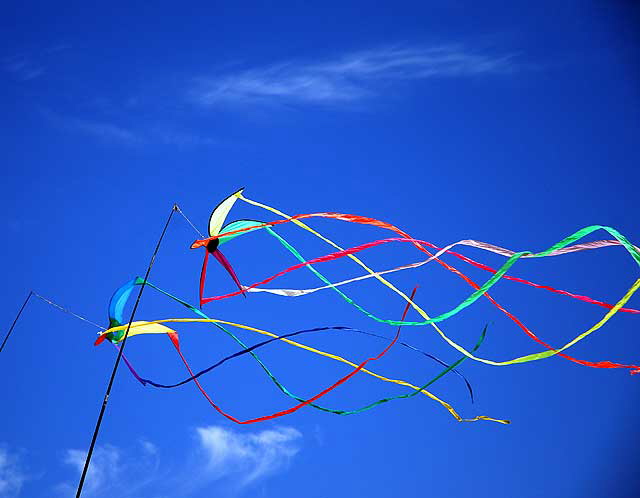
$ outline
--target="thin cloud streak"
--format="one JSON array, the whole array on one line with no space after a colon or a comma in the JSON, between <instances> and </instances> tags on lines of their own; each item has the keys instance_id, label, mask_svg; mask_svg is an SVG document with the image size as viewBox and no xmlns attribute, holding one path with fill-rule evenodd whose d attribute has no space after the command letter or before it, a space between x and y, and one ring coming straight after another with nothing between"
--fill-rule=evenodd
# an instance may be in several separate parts
<instances>
[{"instance_id":1,"label":"thin cloud streak","mask_svg":"<svg viewBox=\"0 0 640 498\"><path fill-rule=\"evenodd\" d=\"M280 427L253 433L240 433L217 426L196 428L200 445L206 457L206 473L209 479L217 480L226 477L235 476L242 487L273 474L287 467L290 461L300 450L298 442L302 436L298 430L290 427Z\"/></svg>"},{"instance_id":2,"label":"thin cloud streak","mask_svg":"<svg viewBox=\"0 0 640 498\"><path fill-rule=\"evenodd\" d=\"M21 490L24 482L29 478L21 465L19 456L0 446L0 498L10 498L19 496Z\"/></svg>"},{"instance_id":3,"label":"thin cloud streak","mask_svg":"<svg viewBox=\"0 0 640 498\"><path fill-rule=\"evenodd\" d=\"M104 140L118 142L131 145L143 142L141 137L133 131L119 126L104 122L85 120L70 118L65 118L65 125L69 128L87 134L92 135Z\"/></svg>"},{"instance_id":4,"label":"thin cloud streak","mask_svg":"<svg viewBox=\"0 0 640 498\"><path fill-rule=\"evenodd\" d=\"M53 125L62 130L91 136L105 142L128 146L157 145L167 145L181 147L190 147L218 145L218 141L213 138L202 135L174 129L170 127L159 126L134 128L126 127L105 121L79 118L58 114L47 110L42 112L46 119Z\"/></svg>"},{"instance_id":5,"label":"thin cloud streak","mask_svg":"<svg viewBox=\"0 0 640 498\"><path fill-rule=\"evenodd\" d=\"M122 471L122 467L120 451L116 448L110 445L96 448L95 456L89 468L87 475L86 484L83 490L87 496L93 495L99 490L103 490L113 482L119 480ZM78 473L82 472L87 455L87 451L71 449L66 452L64 459L64 463L73 467ZM73 492L73 484L61 484L58 489L65 494Z\"/></svg>"},{"instance_id":6,"label":"thin cloud streak","mask_svg":"<svg viewBox=\"0 0 640 498\"><path fill-rule=\"evenodd\" d=\"M139 491L146 488L158 479L159 459L158 450L154 444L148 441L142 440L139 444L139 448L134 455L126 454L119 448L112 445L97 446L91 462L83 489L83 496L90 498L98 498L115 496L122 497L135 497L140 496ZM86 450L69 449L64 453L63 464L72 467L79 477L82 472L87 454ZM73 480L60 483L54 488L54 494L65 497L70 497L75 495L78 479Z\"/></svg>"},{"instance_id":7,"label":"thin cloud streak","mask_svg":"<svg viewBox=\"0 0 640 498\"><path fill-rule=\"evenodd\" d=\"M4 71L12 76L16 80L22 82L26 82L43 76L47 70L47 66L55 61L55 55L72 47L67 44L58 44L40 50L23 52L7 56L0 58L0 65Z\"/></svg>"},{"instance_id":8,"label":"thin cloud streak","mask_svg":"<svg viewBox=\"0 0 640 498\"><path fill-rule=\"evenodd\" d=\"M45 70L44 66L34 61L26 55L21 54L3 58L2 63L3 69L15 79L19 81L27 81L35 79L44 74Z\"/></svg>"},{"instance_id":9,"label":"thin cloud streak","mask_svg":"<svg viewBox=\"0 0 640 498\"><path fill-rule=\"evenodd\" d=\"M396 81L419 80L448 77L467 77L489 74L507 73L514 69L513 55L498 56L467 50L459 46L450 45L421 48L400 48L394 47L350 53L342 57L321 63L303 63L287 62L207 79L199 79L190 92L192 99L201 106L209 107L221 104L243 104L293 101L293 102L330 104L355 101L379 95L381 86Z\"/></svg>"},{"instance_id":10,"label":"thin cloud streak","mask_svg":"<svg viewBox=\"0 0 640 498\"><path fill-rule=\"evenodd\" d=\"M56 128L70 132L77 132L95 137L105 141L118 143L128 145L134 145L142 142L141 136L133 130L106 122L90 119L84 119L63 115L47 110L42 110L41 112L45 119Z\"/></svg>"},{"instance_id":11,"label":"thin cloud streak","mask_svg":"<svg viewBox=\"0 0 640 498\"><path fill-rule=\"evenodd\" d=\"M265 481L268 477L286 470L301 448L302 433L291 427L277 427L259 431L238 431L218 426L196 427L193 442L184 454L172 457L173 462L160 462L161 451L152 441L140 440L135 448L124 449L108 444L97 446L90 465L83 491L87 498L105 498L115 496L126 498L134 498L140 496L162 496L169 495L173 498L187 498L203 491L216 492L217 496L235 497L250 489L255 483ZM64 452L62 460L64 466L73 469L73 478L58 483L53 489L53 495L66 498L74 496L79 476L83 468L87 453L83 450L69 449ZM0 450L0 486L3 478L2 455ZM0 498L6 498L3 494L0 487Z\"/></svg>"}]
</instances>

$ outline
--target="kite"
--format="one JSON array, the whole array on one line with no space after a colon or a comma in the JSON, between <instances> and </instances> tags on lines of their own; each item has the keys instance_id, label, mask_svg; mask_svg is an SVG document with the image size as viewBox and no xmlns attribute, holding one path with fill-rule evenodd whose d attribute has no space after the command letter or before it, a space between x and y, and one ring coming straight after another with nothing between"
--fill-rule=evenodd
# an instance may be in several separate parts
<instances>
[{"instance_id":1,"label":"kite","mask_svg":"<svg viewBox=\"0 0 640 498\"><path fill-rule=\"evenodd\" d=\"M625 249L635 263L640 267L640 249L614 228L601 225L585 226L542 251L516 251L474 239L465 239L442 246L414 237L392 224L366 216L329 212L288 215L278 209L245 197L240 189L218 203L209 216L208 236L204 237L176 204L172 207L143 278L136 277L116 290L109 303L109 323L107 329L31 291L24 302L0 346L1 352L31 297L35 297L100 328L95 345L108 341L115 347L117 354L84 464L77 492L80 496L120 362L124 361L134 378L142 385L160 389L173 389L193 383L213 409L228 420L241 425L269 421L294 413L306 407L341 416L359 414L395 400L408 399L421 394L438 403L458 422L489 421L507 425L509 420L480 415L465 419L446 401L427 389L451 371L463 380L473 403L474 394L470 383L457 367L468 358L485 365L506 366L542 360L555 356L592 368L624 368L635 374L640 373L640 365L619 363L607 360L589 361L569 356L566 351L600 329L618 313L639 314L639 310L626 305L640 287L640 278L635 279L624 294L613 304L581 294L533 282L507 273L521 261L533 258L558 257L577 252L618 246ZM339 295L347 304L377 324L397 327L393 338L347 326L319 326L278 334L251 326L208 316L201 310L207 304L241 295L247 298L251 293L257 299L266 294L288 298L298 298L329 289ZM561 346L553 346L543 340L488 293L502 281L511 281L607 309L603 316L590 327ZM214 400L201 383L202 377L245 355L252 357L279 391L292 400L294 404L275 412L241 419L225 411L218 400ZM485 340L488 326L484 326L473 347L468 349L442 330L442 323L471 306L483 297L520 328L527 336L546 349L503 360L480 357L477 352ZM205 250L198 286L199 307L194 306L151 283L149 276L167 229L177 211L201 236L190 247ZM257 351L272 344L284 344L348 365L350 370L325 388L314 390L312 395L301 396L290 391L258 355ZM221 246L241 236L260 231L265 232L288 252L298 262L251 285L243 285L227 257L221 252ZM387 279L387 275L416 269L432 263L437 263L473 288L469 295L434 317L415 298L417 287L408 295ZM186 378L170 383L153 380L140 375L124 352L128 338L146 335L168 337L188 373ZM240 349L195 372L186 358L178 332L165 324L208 323L234 340ZM444 367L439 373L420 385L379 374L367 367L385 357L390 350L401 346L414 351ZM386 345L376 354L357 362L298 342L302 335L331 332L362 334L385 341ZM323 397L347 383L360 373L406 389L402 393L383 397L355 408L331 408L317 403ZM343 289L372 278L399 296L406 303L400 319L383 317L377 312L367 309L350 297ZM301 220L326 219L374 227L391 232L392 235L345 249ZM400 339L404 326L418 327L430 325L442 339L462 356L450 365ZM196 314L198 318L163 318L152 320L134 320L145 287L150 287ZM360 253L379 246L407 244L428 257L421 260L378 271L365 264ZM332 248L328 254L309 259L276 231L276 227L287 222L318 238ZM218 261L239 289L229 293L205 297L208 264L210 255ZM267 287L283 275L306 268L323 283L319 286L300 289ZM317 268L342 258L347 258L364 270L365 274L332 282ZM225 221L239 199L278 218L266 221L247 219ZM478 249L507 258L499 268L494 268L453 250L459 246ZM489 278L479 284L442 258L450 256L489 273ZM236 328L268 337L248 346L230 328ZM600 229L612 238L588 242L581 240ZM124 317L124 311L135 288L139 291L128 321ZM417 320L407 320L407 315L412 308L421 317Z\"/></svg>"},{"instance_id":2,"label":"kite","mask_svg":"<svg viewBox=\"0 0 640 498\"><path fill-rule=\"evenodd\" d=\"M203 297L209 254L213 255L229 274L239 288L240 292L244 294L243 288L235 272L230 263L220 250L219 246L246 232L262 225L260 222L249 220L238 220L231 222L223 227L225 219L241 193L245 189L242 188L222 201L215 207L210 216L208 226L209 237L205 241L196 241L190 248L205 247L205 255L202 267L200 279L200 304L203 305ZM228 235L224 235L230 232L235 232ZM198 243L205 242L201 245Z\"/></svg>"},{"instance_id":3,"label":"kite","mask_svg":"<svg viewBox=\"0 0 640 498\"><path fill-rule=\"evenodd\" d=\"M539 360L558 355L580 364L597 368L628 368L633 373L640 373L640 366L621 364L608 361L591 362L570 357L564 351L600 328L618 312L640 313L640 310L623 306L640 287L640 279L636 280L616 304L610 304L582 295L535 283L505 273L519 260L536 257L558 256L575 252L622 245L639 265L640 251L615 229L602 226L591 226L578 231L543 251L536 253L529 251L514 251L480 241L466 239L441 248L430 242L414 238L400 229L383 221L361 216L326 212L289 216L276 209L246 198L240 189L222 201L212 212L209 221L209 237L198 239L190 245L192 249L205 248L205 255L200 276L199 289L200 306L242 294L263 292L288 297L298 297L322 290L333 289L348 303L367 316L377 322L399 327L431 325L444 340L467 358L491 365L502 366ZM543 341L523 324L520 320L493 299L487 292L502 279L510 280L596 305L608 309L605 315L591 327L561 347L553 347ZM547 350L503 361L495 361L479 357L474 354L478 347L470 351L452 340L437 325L465 309L483 296L519 326L530 337ZM413 296L407 296L381 275L420 267L434 261L463 279L475 289L471 295L445 313L432 318L414 301ZM220 250L221 245L242 235L262 229L273 237L300 262L252 285L242 285L236 273ZM421 315L424 321L405 321L406 309L401 320L380 318L357 303L342 291L339 287L369 278L375 278L405 299L407 308L412 307ZM202 317L198 319L166 319L131 324L130 335L167 332L162 324L170 322L209 322L219 326L223 324L270 335L272 339L241 351L194 375L183 356L181 357L192 377L174 384L161 384L149 381L145 382L160 388L176 387L191 381L231 359L250 352L273 341L282 341L314 352L318 351L296 343L288 338L304 333L323 330L356 330L346 327L322 327L300 331L280 336L231 322L209 318L196 308L184 302L179 301ZM375 226L392 231L399 236L374 241L345 249L322 235L299 220L314 217L327 218ZM375 272L364 264L355 254L380 245L392 243L408 243L429 255L428 259L387 270ZM308 260L275 230L275 225L292 222L323 240L337 250L324 256ZM212 253L231 276L239 290L219 296L204 297L208 258ZM366 270L368 274L334 283L328 280L315 266L335 260L347 256ZM326 285L308 289L276 289L263 286L283 275L305 267ZM244 219L224 223L238 198L276 214L281 219L266 222ZM497 270L451 250L456 246L474 247L507 257L507 262ZM489 272L493 275L483 285L478 285L460 271L440 259L445 254L452 255L465 262ZM577 243L582 238L599 229L604 229L616 239ZM126 326L116 325L100 335L100 340L110 335L115 344L119 339L112 334L123 334ZM170 336L180 354L177 334L171 333ZM198 385L214 408L224 414ZM305 400L291 395L305 406ZM411 395L421 392L419 388L412 386L415 391ZM486 417L476 419L503 421ZM348 377L360 370L359 365ZM478 344L484 339L486 327ZM357 365L346 360L352 367Z\"/></svg>"},{"instance_id":4,"label":"kite","mask_svg":"<svg viewBox=\"0 0 640 498\"><path fill-rule=\"evenodd\" d=\"M565 351L601 328L617 313L639 314L640 310L626 306L640 287L640 278L636 279L618 301L612 304L581 294L533 282L507 273L521 261L533 258L556 257L582 251L600 250L609 247L622 247L640 267L640 249L614 228L598 225L584 227L542 251L516 251L473 239L466 239L442 246L412 236L403 230L384 221L364 216L331 212L320 212L290 216L275 208L243 196L244 189L239 189L218 204L209 216L208 237L202 236L191 244L191 249L203 248L205 252L198 285L199 307L194 306L150 282L148 276L171 216L168 219L144 278L137 277L117 289L110 300L108 329L101 327L95 345L109 341L118 351L114 373L121 356L134 377L143 385L161 389L172 389L193 383L212 407L222 416L238 424L263 422L293 413L306 406L337 415L351 415L364 412L393 400L412 398L420 393L441 405L458 421L470 422L482 420L508 424L507 420L480 415L465 419L448 403L426 389L451 371L463 380L473 403L474 394L470 383L456 367L468 358L492 366L504 366L540 360L555 356L592 368L624 368L635 374L640 373L640 366L609 361L588 361L569 356ZM201 310L206 304L239 296L267 294L289 298L301 297L330 288L348 304L377 324L398 327L392 338L347 326L319 326L280 334L227 320L210 317ZM544 341L488 293L494 286L505 280L540 289L606 309L599 320L562 346L553 346ZM294 401L294 405L276 412L242 420L224 411L201 384L203 376L244 355L252 357L279 391ZM441 329L442 323L465 310L481 298L485 298L512 321L529 337L546 349L500 361L476 356L486 337L487 325L483 328L474 346L468 349L455 341ZM349 372L313 395L301 396L291 392L257 354L259 349L281 343L337 361L350 367ZM413 270L432 263L437 263L472 287L471 294L442 313L432 317L415 299L416 287L409 296L384 277L397 272ZM221 246L241 236L260 231L266 232L298 262L251 285L243 285L227 257L221 251ZM168 336L188 374L186 378L168 384L139 375L123 352L128 337L159 334ZM178 332L165 324L207 323L230 338L239 346L239 350L196 372L187 361ZM408 388L407 392L379 399L358 408L336 409L317 404L318 400L353 378L357 374L365 374L385 382ZM381 375L367 368L370 363L380 360L392 349L400 346L414 351L444 367L437 375L420 385ZM379 353L358 362L298 342L299 337L315 333L355 333L383 340L387 343ZM405 300L405 307L400 319L382 317L356 302L343 289L372 278ZM375 227L391 232L392 236L345 248L320 233L303 221L320 218ZM442 339L462 356L450 365L400 339L402 326L431 326ZM164 318L146 321L133 319L145 285L196 314L198 318ZM377 246L407 244L427 255L426 259L378 271L372 269L360 259L362 253ZM290 223L320 239L331 247L332 252L309 260L276 230L277 226ZM205 297L208 261L211 255L218 261L239 289L229 293ZM364 274L332 283L318 268L341 258L348 258L364 270ZM267 287L283 275L306 268L323 283L319 286L301 289ZM276 216L273 221L261 221L250 219L226 220L238 200ZM458 247L471 247L504 257L506 261L497 269L460 254ZM481 285L441 258L450 256L491 274ZM249 346L233 332L232 327L268 337ZM124 312L135 288L140 290L129 321L124 318ZM29 298L33 295L90 323L95 324L31 291L16 318L20 316ZM613 238L586 242L581 239L599 230L606 232ZM407 314L412 309L420 315L420 320L408 321ZM199 231L175 204L171 213L178 211L194 229Z\"/></svg>"}]
</instances>

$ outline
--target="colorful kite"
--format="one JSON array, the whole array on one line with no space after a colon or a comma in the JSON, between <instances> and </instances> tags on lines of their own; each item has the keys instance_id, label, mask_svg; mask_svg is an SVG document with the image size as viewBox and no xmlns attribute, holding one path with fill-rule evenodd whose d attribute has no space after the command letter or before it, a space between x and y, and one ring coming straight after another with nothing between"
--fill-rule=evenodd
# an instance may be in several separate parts
<instances>
[{"instance_id":1,"label":"colorful kite","mask_svg":"<svg viewBox=\"0 0 640 498\"><path fill-rule=\"evenodd\" d=\"M452 371L464 381L473 402L473 392L469 381L455 368L468 358L487 365L505 366L545 359L556 355L578 364L595 368L626 368L633 374L640 373L640 365L618 363L607 360L589 361L570 357L565 351L601 328L618 312L638 314L640 310L625 306L640 287L640 277L635 280L624 295L614 304L506 274L521 260L564 255L575 252L622 246L640 267L640 249L612 227L593 225L579 230L540 252L511 250L477 240L465 239L442 247L415 237L389 223L365 216L328 212L323 212L290 216L275 208L246 198L241 188L218 204L209 217L208 237L204 237L178 207L174 205L155 248L144 278L135 278L115 291L109 305L109 325L106 329L31 291L23 304L0 347L2 351L29 299L35 297L100 328L95 345L108 341L118 350L83 468L77 492L80 496L120 361L124 361L131 373L142 385L162 389L178 388L193 382L212 408L225 418L237 424L249 424L271 420L293 413L306 406L341 416L358 414L394 400L407 399L422 394L442 405L458 422L490 421L508 425L511 421L482 415L464 419L449 403L426 389L445 375ZM207 316L201 309L205 304L242 295L265 293L288 298L304 296L331 288L348 304L375 322L397 328L392 338L346 326L323 326L278 334L250 326ZM553 346L544 341L490 295L489 291L502 280L508 280L582 301L607 309L600 320L562 346ZM278 390L293 401L293 405L270 414L241 419L226 412L201 385L202 377L235 359L249 355L255 360ZM477 351L486 338L486 325L470 350L455 341L440 328L443 322L466 309L483 296L545 350L500 361L477 356ZM205 252L198 286L199 308L150 283L149 275L172 217L177 211L202 237L191 244L192 249L204 248ZM300 396L291 392L264 363L257 353L262 347L282 343L349 365L350 371L329 385L310 396ZM409 296L384 277L389 274L419 268L434 261L473 287L468 297L433 318L415 299L416 287ZM220 247L233 239L257 231L265 231L296 259L297 263L251 285L243 285ZM186 378L173 383L164 383L141 376L123 353L129 337L160 334L168 337L189 374ZM196 372L187 361L177 331L167 327L168 323L208 323L235 341L241 349ZM419 386L403 380L383 376L365 367L382 358L397 344L415 351L445 367L436 376ZM318 400L346 383L360 372L385 382L409 388L402 393L385 397L355 408L334 409L318 404ZM358 362L297 342L301 335L331 331L357 333L388 342L379 353ZM373 278L402 298L406 303L400 319L386 318L364 308L343 291L346 286ZM321 218L371 226L392 232L392 236L345 249L301 220ZM430 325L445 342L463 355L451 365L399 339L402 327ZM384 244L408 244L426 255L426 259L375 272L359 258L359 253ZM165 318L147 321L133 321L145 287L151 287L196 314L198 318ZM332 247L331 253L308 260L276 231L275 226L290 223L310 233ZM221 295L204 297L209 255L220 263L238 287L237 291ZM363 275L332 282L319 271L317 266L347 257L365 271ZM320 286L302 289L264 287L280 277L304 267L322 282ZM278 217L270 221L242 219L224 223L238 199ZM457 246L473 247L508 258L503 265L495 269L452 250ZM491 274L481 285L440 258L450 255ZM231 331L231 326L269 337L249 346ZM614 238L589 242L580 240L600 229ZM128 321L124 317L124 311L135 288L139 290ZM420 315L420 321L405 320L411 308Z\"/></svg>"},{"instance_id":2,"label":"colorful kite","mask_svg":"<svg viewBox=\"0 0 640 498\"><path fill-rule=\"evenodd\" d=\"M193 382L214 409L229 420L239 424L255 423L287 415L307 406L338 415L349 415L363 412L392 400L407 398L422 394L439 403L459 421L487 420L507 424L507 420L481 416L466 419L461 417L451 405L426 389L447 373L453 372L463 380L473 401L473 392L469 381L455 368L468 358L490 365L503 366L545 359L557 355L579 364L596 368L626 368L633 374L640 372L640 366L606 361L587 361L568 356L565 351L602 327L618 312L638 314L640 310L624 306L640 287L640 278L634 281L629 289L614 305L583 295L532 282L506 273L520 260L564 255L575 252L622 246L640 267L640 250L613 228L596 225L579 230L543 251L515 251L476 240L465 239L442 247L414 237L389 223L364 216L327 212L290 216L274 208L246 198L242 188L225 199L213 210L209 219L208 236L192 242L191 249L204 248L205 252L199 283L199 308L191 305L148 281L148 275L160 244L160 239L145 278L135 278L118 289L113 295L109 305L109 327L100 331L96 344L107 341L113 344L135 378L144 385L163 389L176 388ZM322 326L281 334L208 316L200 310L205 304L241 295L264 293L285 297L299 297L331 288L346 302L375 322L398 327L393 338L345 326ZM501 280L509 280L595 305L607 309L601 319L588 329L560 347L551 346L542 340L488 293ZM295 405L272 414L241 420L227 413L215 402L200 383L202 377L233 360L249 354L281 392L295 401ZM485 339L487 327L483 329L474 347L468 350L450 338L438 325L470 306L482 297L486 298L531 338L546 350L500 361L477 357L476 352ZM338 361L352 367L348 373L313 396L303 397L290 392L257 355L259 349L275 343L282 343ZM415 300L415 288L409 296L386 279L384 275L418 268L434 261L466 282L473 290L468 296L445 312L432 317ZM244 285L219 247L236 238L262 229L291 254L299 262L251 285ZM121 349L130 336L166 334L189 373L187 378L171 383L163 383L140 376ZM210 366L195 372L188 362L182 349L178 332L168 327L167 323L208 323L235 341L240 348L237 352L218 360ZM369 363L380 359L396 344L415 351L442 365L444 369L420 387L405 381L383 376L365 368ZM408 392L379 399L359 408L343 409L326 408L315 402L359 373L363 373L383 381L410 388ZM307 334L328 332L355 333L384 340L388 343L379 354L358 362L308 346L293 339ZM401 297L406 303L401 319L383 318L364 308L342 290L345 286L373 278ZM345 249L300 220L322 218L372 226L391 232L395 235ZM380 271L369 268L356 254L384 244L408 244L427 255L427 259ZM148 321L132 321L145 285L152 288L196 314L198 318L167 318ZM401 326L432 326L438 335L463 356L450 365L430 354L400 340ZM307 259L275 230L276 226L290 222L317 237L332 247L333 252L317 258ZM204 297L208 262L210 254L222 265L238 287L238 291L216 296ZM344 257L348 258L365 270L366 274L332 283L318 270L318 266ZM272 288L265 286L279 277L302 268L309 270L322 282L322 286L303 289ZM264 221L242 219L224 223L238 199L277 216L276 220ZM495 269L452 250L456 246L473 247L508 258L500 268ZM447 255L455 257L466 263L490 273L490 277L480 285L441 258ZM249 346L231 331L231 327L266 335L267 339ZM124 318L124 311L135 288L140 292L129 321ZM605 230L613 239L579 242L586 236L598 230ZM411 308L421 316L421 321L407 321L406 316ZM31 291L20 312L33 294L64 311L69 311ZM191 221L175 205L172 212L178 211L193 227Z\"/></svg>"},{"instance_id":3,"label":"colorful kite","mask_svg":"<svg viewBox=\"0 0 640 498\"><path fill-rule=\"evenodd\" d=\"M238 220L231 222L223 227L224 222L231 209L244 189L241 189L236 192L222 201L215 207L210 216L208 227L209 238L197 241L192 244L191 248L205 247L205 255L202 267L200 279L200 305L204 304L203 297L209 255L212 254L226 270L239 288L241 293L245 292L236 274L231 265L219 248L219 246L251 230L263 226L260 222L249 220Z\"/></svg>"}]
</instances>

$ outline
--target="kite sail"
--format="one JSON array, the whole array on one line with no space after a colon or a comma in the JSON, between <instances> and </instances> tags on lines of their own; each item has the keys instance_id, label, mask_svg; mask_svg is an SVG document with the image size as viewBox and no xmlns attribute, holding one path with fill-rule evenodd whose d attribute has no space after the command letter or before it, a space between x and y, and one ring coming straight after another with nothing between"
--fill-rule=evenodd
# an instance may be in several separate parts
<instances>
[{"instance_id":1,"label":"kite sail","mask_svg":"<svg viewBox=\"0 0 640 498\"><path fill-rule=\"evenodd\" d=\"M251 220L237 220L229 223L223 227L224 222L231 209L245 188L241 188L218 204L211 213L208 226L209 238L197 241L192 244L191 248L205 247L205 254L200 277L200 302L202 307L203 301L203 296L207 270L209 254L213 255L229 274L240 290L240 293L244 294L243 286L230 263L220 250L219 246L253 229L261 227L262 223Z\"/></svg>"}]
</instances>

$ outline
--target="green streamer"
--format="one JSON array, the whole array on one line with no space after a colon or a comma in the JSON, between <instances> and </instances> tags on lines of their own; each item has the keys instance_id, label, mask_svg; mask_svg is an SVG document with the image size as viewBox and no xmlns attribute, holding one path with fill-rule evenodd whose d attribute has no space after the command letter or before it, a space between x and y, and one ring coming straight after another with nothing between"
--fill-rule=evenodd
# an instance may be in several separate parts
<instances>
[{"instance_id":1,"label":"green streamer","mask_svg":"<svg viewBox=\"0 0 640 498\"><path fill-rule=\"evenodd\" d=\"M454 363L443 370L435 377L421 387L412 391L411 393L388 398L381 399L356 410L338 410L325 407L314 403L310 403L311 406L319 410L339 415L350 415L360 413L371 409L379 405L395 399L409 398L417 394L452 370L466 359L465 355ZM306 400L290 392L275 376L261 360L255 352L251 351L248 353L258 362L261 367L277 387L287 396L299 402L304 402ZM211 319L200 310L192 305L167 292L155 285L147 281L146 285L151 287L168 297L181 304L201 317L207 319ZM212 323L239 344L244 350L248 347L244 342L233 333L220 324L213 322ZM477 350L486 337L486 325L478 342L472 351ZM134 284L140 285L145 281L138 276Z\"/></svg>"},{"instance_id":2,"label":"green streamer","mask_svg":"<svg viewBox=\"0 0 640 498\"><path fill-rule=\"evenodd\" d=\"M495 274L473 293L452 309L428 320L418 322L414 321L390 320L380 318L365 309L346 295L311 265L305 265L327 285L334 289L344 300L375 321L395 326L409 325L414 326L421 326L441 322L458 313L475 302L501 279L501 278L518 260L524 256L535 258L546 256L552 252L568 245L599 229L603 229L616 238L627 250L640 267L640 253L621 233L610 227L598 225L593 225L582 229L569 236L540 253L533 253L529 251L523 251L515 253L497 270ZM273 236L303 264L306 260L296 249L283 238L269 227L265 229Z\"/></svg>"}]
</instances>

